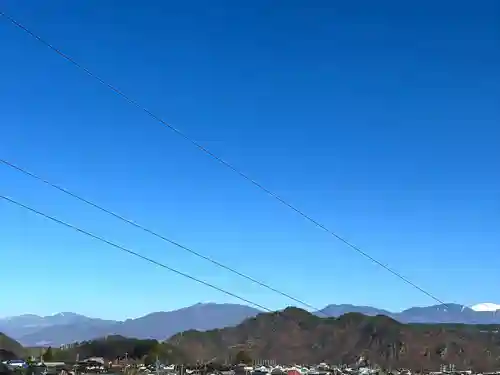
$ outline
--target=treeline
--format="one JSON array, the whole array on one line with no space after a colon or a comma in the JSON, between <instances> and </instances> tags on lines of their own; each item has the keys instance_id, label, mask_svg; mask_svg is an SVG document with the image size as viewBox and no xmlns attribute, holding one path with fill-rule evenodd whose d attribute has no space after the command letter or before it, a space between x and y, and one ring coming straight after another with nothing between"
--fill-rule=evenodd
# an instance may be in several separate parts
<instances>
[{"instance_id":1,"label":"treeline","mask_svg":"<svg viewBox=\"0 0 500 375\"><path fill-rule=\"evenodd\" d=\"M44 354L44 361L54 361L75 362L78 358L81 360L92 357L102 357L106 360L110 361L130 359L131 360L143 361L147 363L153 363L157 358L164 363L183 363L187 359L183 352L177 348L167 343L161 343L156 340L148 340L131 338L127 338L120 336L108 336L108 337L74 344L70 347L65 349L55 349L49 348Z\"/></svg>"}]
</instances>

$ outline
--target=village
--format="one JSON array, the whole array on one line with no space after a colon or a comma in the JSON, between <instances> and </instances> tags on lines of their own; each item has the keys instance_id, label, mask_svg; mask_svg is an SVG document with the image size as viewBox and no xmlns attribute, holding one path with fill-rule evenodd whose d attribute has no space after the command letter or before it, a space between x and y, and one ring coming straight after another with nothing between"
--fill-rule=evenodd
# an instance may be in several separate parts
<instances>
[{"instance_id":1,"label":"village","mask_svg":"<svg viewBox=\"0 0 500 375\"><path fill-rule=\"evenodd\" d=\"M413 371L409 369L383 369L378 366L359 366L331 365L324 363L313 365L281 365L268 361L257 361L251 365L242 363L234 365L215 365L211 363L193 365L165 364L157 360L155 364L133 363L126 364L108 361L101 357L91 357L75 363L14 360L0 362L0 375L84 375L88 374L159 375L411 375L415 374L438 375L500 375L500 371L479 373L469 370L459 370L453 365L442 365L440 371Z\"/></svg>"}]
</instances>

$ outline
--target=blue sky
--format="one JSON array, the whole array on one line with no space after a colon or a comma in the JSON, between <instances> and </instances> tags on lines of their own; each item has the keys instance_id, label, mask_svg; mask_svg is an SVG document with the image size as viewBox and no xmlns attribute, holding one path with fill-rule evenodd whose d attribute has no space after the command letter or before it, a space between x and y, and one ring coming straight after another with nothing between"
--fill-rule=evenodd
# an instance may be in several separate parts
<instances>
[{"instance_id":1,"label":"blue sky","mask_svg":"<svg viewBox=\"0 0 500 375\"><path fill-rule=\"evenodd\" d=\"M245 2L223 1L144 2L120 1L7 1L2 3L3 10L205 146L332 229L443 300L456 303L500 302L498 265L500 261L500 112L500 64L498 2L401 2L259 1ZM3 157L190 247L320 308L329 303L363 304L396 310L435 302L373 264L230 172L1 18L0 150ZM30 312L44 315L66 310L108 318L135 317L152 311L173 309L201 301L238 302L231 298L153 266L9 204L0 201L0 250L3 279L12 282L12 289L3 288L1 316ZM279 308L293 303L130 227L3 166L0 170L1 193L271 308Z\"/></svg>"}]
</instances>

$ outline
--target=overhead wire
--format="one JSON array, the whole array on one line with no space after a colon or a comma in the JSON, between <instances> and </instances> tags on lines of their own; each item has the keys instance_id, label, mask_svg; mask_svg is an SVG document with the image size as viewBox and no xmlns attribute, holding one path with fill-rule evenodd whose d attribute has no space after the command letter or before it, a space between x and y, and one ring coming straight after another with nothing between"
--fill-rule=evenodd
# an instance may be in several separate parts
<instances>
[{"instance_id":1,"label":"overhead wire","mask_svg":"<svg viewBox=\"0 0 500 375\"><path fill-rule=\"evenodd\" d=\"M131 220L81 196L61 186L51 182L46 179L23 168L5 159L0 159L1 163L25 175L41 182L75 199L101 211L117 219L143 231L196 256L232 273L293 301L314 311L321 311L319 308L293 296L277 289L268 284L258 280L224 264L195 250L169 238L138 223L134 220Z\"/></svg>"},{"instance_id":2,"label":"overhead wire","mask_svg":"<svg viewBox=\"0 0 500 375\"><path fill-rule=\"evenodd\" d=\"M327 227L315 219L284 199L231 164L212 152L204 146L148 109L113 85L107 82L53 45L1 10L0 11L0 16L2 16L13 25L22 30L35 39L88 75L121 97L126 101L144 112L154 120L167 127L179 136L213 159L226 167L250 183L299 215L317 227L338 240L362 256L385 270L405 283L409 285L440 304L446 305L442 300L437 297L387 265L378 260L354 244Z\"/></svg>"},{"instance_id":3,"label":"overhead wire","mask_svg":"<svg viewBox=\"0 0 500 375\"><path fill-rule=\"evenodd\" d=\"M127 253L148 262L152 264L168 270L174 273L211 288L251 305L268 312L274 312L274 311L260 304L247 299L210 283L178 270L163 263L141 254L95 234L62 220L31 207L5 195L0 195L0 198L12 204L31 212L43 217L55 223L76 231L89 237L104 243L119 250Z\"/></svg>"},{"instance_id":4,"label":"overhead wire","mask_svg":"<svg viewBox=\"0 0 500 375\"><path fill-rule=\"evenodd\" d=\"M136 251L116 243L101 236L92 233L75 225L69 223L18 201L0 193L0 198L9 203L23 209L40 216L57 224L82 234L112 247L133 256L174 273L217 291L218 291L252 306L284 318L289 319L295 323L300 327L300 322L294 317L285 314L285 310L280 311L276 311L263 305L220 287L174 268L152 258L143 255ZM273 332L276 328L276 320L273 320Z\"/></svg>"}]
</instances>

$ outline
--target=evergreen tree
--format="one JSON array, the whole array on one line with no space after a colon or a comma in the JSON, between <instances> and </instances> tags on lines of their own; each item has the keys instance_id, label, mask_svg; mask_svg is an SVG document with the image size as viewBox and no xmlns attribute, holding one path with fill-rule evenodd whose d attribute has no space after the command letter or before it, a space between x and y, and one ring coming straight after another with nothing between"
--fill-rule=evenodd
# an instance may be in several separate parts
<instances>
[{"instance_id":1,"label":"evergreen tree","mask_svg":"<svg viewBox=\"0 0 500 375\"><path fill-rule=\"evenodd\" d=\"M53 360L53 352L51 347L49 346L45 352L42 357L44 361L45 362L49 362Z\"/></svg>"},{"instance_id":2,"label":"evergreen tree","mask_svg":"<svg viewBox=\"0 0 500 375\"><path fill-rule=\"evenodd\" d=\"M245 364L249 365L252 364L252 359L248 353L243 350L240 350L236 355L235 360L236 364Z\"/></svg>"}]
</instances>

